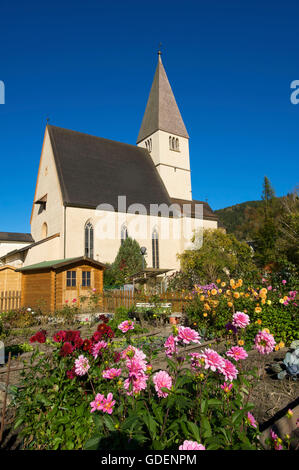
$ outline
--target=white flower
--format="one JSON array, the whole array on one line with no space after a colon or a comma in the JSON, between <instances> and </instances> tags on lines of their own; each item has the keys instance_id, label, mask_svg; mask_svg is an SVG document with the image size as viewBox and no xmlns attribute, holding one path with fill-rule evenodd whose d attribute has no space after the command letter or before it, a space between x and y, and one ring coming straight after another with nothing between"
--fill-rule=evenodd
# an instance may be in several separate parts
<instances>
[{"instance_id":1,"label":"white flower","mask_svg":"<svg viewBox=\"0 0 299 470\"><path fill-rule=\"evenodd\" d=\"M31 308L27 308L27 311L30 312L31 312Z\"/></svg>"}]
</instances>

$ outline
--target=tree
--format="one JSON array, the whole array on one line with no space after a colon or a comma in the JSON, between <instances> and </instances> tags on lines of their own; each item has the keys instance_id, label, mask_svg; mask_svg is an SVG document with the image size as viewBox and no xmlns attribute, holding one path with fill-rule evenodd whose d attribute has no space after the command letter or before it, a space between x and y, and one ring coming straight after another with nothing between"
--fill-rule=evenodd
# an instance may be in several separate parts
<instances>
[{"instance_id":1,"label":"tree","mask_svg":"<svg viewBox=\"0 0 299 470\"><path fill-rule=\"evenodd\" d=\"M199 245L199 237L201 233L197 232L192 239L195 249L191 250L187 250L179 256L182 271L188 275L192 279L194 283L210 283L218 278L222 278L228 273L230 277L248 277L248 273L253 275L257 272L252 259L252 249L244 242L238 241L234 235L225 233L221 230L215 230L204 230L203 235L203 243L201 247Z\"/></svg>"},{"instance_id":2,"label":"tree","mask_svg":"<svg viewBox=\"0 0 299 470\"><path fill-rule=\"evenodd\" d=\"M271 185L270 181L265 175L264 178L262 195L262 200L265 201L265 204L267 208L268 204L272 202L272 201L275 197L275 193L274 189Z\"/></svg>"},{"instance_id":3,"label":"tree","mask_svg":"<svg viewBox=\"0 0 299 470\"><path fill-rule=\"evenodd\" d=\"M114 262L111 267L111 273L114 277L117 285L122 285L127 281L128 277L139 271L143 269L143 257L140 250L140 246L137 241L129 237L124 240L120 247Z\"/></svg>"}]
</instances>

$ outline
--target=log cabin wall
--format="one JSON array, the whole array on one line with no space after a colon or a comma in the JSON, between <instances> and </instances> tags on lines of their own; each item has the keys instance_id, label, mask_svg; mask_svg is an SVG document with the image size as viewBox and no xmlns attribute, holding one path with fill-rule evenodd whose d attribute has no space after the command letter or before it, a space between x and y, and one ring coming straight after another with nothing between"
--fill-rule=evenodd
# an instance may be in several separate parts
<instances>
[{"instance_id":1,"label":"log cabin wall","mask_svg":"<svg viewBox=\"0 0 299 470\"><path fill-rule=\"evenodd\" d=\"M27 272L22 274L21 304L23 306L21 307L40 308L43 313L47 313L52 311L53 305L53 293L55 288L53 284L54 284L54 277L52 271L41 271L39 272Z\"/></svg>"},{"instance_id":2,"label":"log cabin wall","mask_svg":"<svg viewBox=\"0 0 299 470\"><path fill-rule=\"evenodd\" d=\"M14 267L10 266L6 266L2 268L0 268L0 292L16 291L20 291L21 289L21 274L20 272L16 272Z\"/></svg>"}]
</instances>

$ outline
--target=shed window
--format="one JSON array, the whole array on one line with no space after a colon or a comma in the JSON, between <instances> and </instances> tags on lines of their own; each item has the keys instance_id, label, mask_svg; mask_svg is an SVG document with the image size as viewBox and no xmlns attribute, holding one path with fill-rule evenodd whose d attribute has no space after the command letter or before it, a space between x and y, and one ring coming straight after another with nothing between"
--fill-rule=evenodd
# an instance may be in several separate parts
<instances>
[{"instance_id":1,"label":"shed window","mask_svg":"<svg viewBox=\"0 0 299 470\"><path fill-rule=\"evenodd\" d=\"M67 287L76 287L76 271L67 271Z\"/></svg>"},{"instance_id":2,"label":"shed window","mask_svg":"<svg viewBox=\"0 0 299 470\"><path fill-rule=\"evenodd\" d=\"M82 271L82 287L90 287L91 283L91 272L89 271Z\"/></svg>"}]
</instances>

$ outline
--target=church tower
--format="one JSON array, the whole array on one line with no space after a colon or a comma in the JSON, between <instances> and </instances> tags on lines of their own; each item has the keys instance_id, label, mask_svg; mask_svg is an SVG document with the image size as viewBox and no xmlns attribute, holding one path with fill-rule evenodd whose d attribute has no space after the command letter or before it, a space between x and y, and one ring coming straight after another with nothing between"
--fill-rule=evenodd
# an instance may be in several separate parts
<instances>
[{"instance_id":1,"label":"church tower","mask_svg":"<svg viewBox=\"0 0 299 470\"><path fill-rule=\"evenodd\" d=\"M171 198L179 199L192 200L191 179L189 155L189 136L183 121L170 85L161 59L161 53L159 50L158 55L158 63L137 141L138 146L147 148Z\"/></svg>"}]
</instances>

